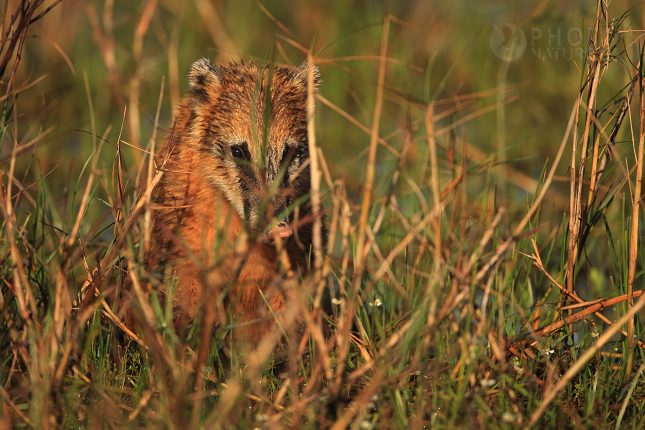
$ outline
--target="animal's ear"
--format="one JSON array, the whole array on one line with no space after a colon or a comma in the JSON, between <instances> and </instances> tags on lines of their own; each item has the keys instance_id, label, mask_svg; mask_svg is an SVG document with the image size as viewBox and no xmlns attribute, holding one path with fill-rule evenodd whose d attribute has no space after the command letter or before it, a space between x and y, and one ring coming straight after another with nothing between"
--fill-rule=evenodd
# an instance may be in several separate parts
<instances>
[{"instance_id":1,"label":"animal's ear","mask_svg":"<svg viewBox=\"0 0 645 430\"><path fill-rule=\"evenodd\" d=\"M189 80L190 90L194 98L201 102L205 101L208 95L208 87L218 86L221 81L221 72L219 68L206 59L202 59L193 63L189 75Z\"/></svg>"},{"instance_id":2,"label":"animal's ear","mask_svg":"<svg viewBox=\"0 0 645 430\"><path fill-rule=\"evenodd\" d=\"M292 82L298 86L303 86L305 89L307 86L309 70L309 63L305 62L293 70L291 77ZM321 80L321 77L319 69L313 65L314 90L316 90Z\"/></svg>"}]
</instances>

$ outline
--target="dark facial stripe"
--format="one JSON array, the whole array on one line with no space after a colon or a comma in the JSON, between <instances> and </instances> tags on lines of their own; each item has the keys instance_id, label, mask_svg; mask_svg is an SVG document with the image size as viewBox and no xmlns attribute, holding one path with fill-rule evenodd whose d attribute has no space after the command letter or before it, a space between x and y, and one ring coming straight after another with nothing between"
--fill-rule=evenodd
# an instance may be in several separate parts
<instances>
[{"instance_id":1,"label":"dark facial stripe","mask_svg":"<svg viewBox=\"0 0 645 430\"><path fill-rule=\"evenodd\" d=\"M247 221L250 219L251 211L251 202L246 198L244 198L243 201L243 208L244 216Z\"/></svg>"}]
</instances>

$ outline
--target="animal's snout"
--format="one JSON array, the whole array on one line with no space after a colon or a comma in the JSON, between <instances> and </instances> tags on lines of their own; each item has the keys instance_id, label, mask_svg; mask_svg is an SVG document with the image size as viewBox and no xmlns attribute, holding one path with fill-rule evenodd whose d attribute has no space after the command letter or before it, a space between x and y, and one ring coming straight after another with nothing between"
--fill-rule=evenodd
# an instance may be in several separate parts
<instances>
[{"instance_id":1,"label":"animal's snout","mask_svg":"<svg viewBox=\"0 0 645 430\"><path fill-rule=\"evenodd\" d=\"M274 247L277 236L283 241L287 241L293 234L293 230L291 226L284 220L280 222L264 236L262 240L264 244L270 247Z\"/></svg>"}]
</instances>

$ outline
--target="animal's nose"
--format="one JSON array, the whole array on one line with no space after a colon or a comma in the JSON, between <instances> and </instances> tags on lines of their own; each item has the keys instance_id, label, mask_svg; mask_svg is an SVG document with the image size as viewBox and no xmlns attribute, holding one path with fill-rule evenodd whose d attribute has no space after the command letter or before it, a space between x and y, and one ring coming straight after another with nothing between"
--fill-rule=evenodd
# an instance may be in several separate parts
<instances>
[{"instance_id":1,"label":"animal's nose","mask_svg":"<svg viewBox=\"0 0 645 430\"><path fill-rule=\"evenodd\" d=\"M293 228L284 220L280 222L264 236L263 240L262 240L264 244L270 247L274 247L276 237L280 237L282 241L287 241L293 234Z\"/></svg>"}]
</instances>

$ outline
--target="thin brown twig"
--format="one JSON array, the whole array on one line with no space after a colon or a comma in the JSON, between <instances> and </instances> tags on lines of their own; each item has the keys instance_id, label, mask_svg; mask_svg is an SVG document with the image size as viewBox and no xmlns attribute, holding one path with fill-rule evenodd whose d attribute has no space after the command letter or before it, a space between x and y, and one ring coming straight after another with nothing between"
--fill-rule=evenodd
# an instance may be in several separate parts
<instances>
[{"instance_id":1,"label":"thin brown twig","mask_svg":"<svg viewBox=\"0 0 645 430\"><path fill-rule=\"evenodd\" d=\"M354 289L357 290L360 284L356 282L362 278L362 273L365 257L364 253L366 237L365 233L369 211L371 203L373 183L374 181L376 156L380 122L383 100L383 94L386 66L387 51L389 31L389 0L386 6L386 10L382 33L379 68L377 82L376 100L372 122L372 127L371 131L366 173L363 190L363 196L360 214L356 256L357 255L355 281Z\"/></svg>"},{"instance_id":2,"label":"thin brown twig","mask_svg":"<svg viewBox=\"0 0 645 430\"><path fill-rule=\"evenodd\" d=\"M627 292L628 299L626 304L629 311L633 306L633 286L635 279L638 252L639 222L639 214L641 194L643 170L643 153L645 150L645 105L644 101L645 93L645 77L641 76L639 84L640 92L639 117L639 130L640 134L637 154L637 165L634 192L632 196L632 210L628 267ZM626 364L626 375L629 376L632 371L634 335L634 318L629 320L627 327L627 340L629 351Z\"/></svg>"},{"instance_id":3,"label":"thin brown twig","mask_svg":"<svg viewBox=\"0 0 645 430\"><path fill-rule=\"evenodd\" d=\"M147 253L149 251L151 235L151 215L150 206L152 194L147 194L146 210L144 216L144 246ZM151 155L155 153L156 136L163 97L165 77L162 77L162 79L159 96L157 110L154 123L153 132L149 143ZM150 156L148 161L147 184L147 188L150 188L151 183L153 176L154 157Z\"/></svg>"},{"instance_id":4,"label":"thin brown twig","mask_svg":"<svg viewBox=\"0 0 645 430\"><path fill-rule=\"evenodd\" d=\"M441 211L441 199L439 191L438 169L438 165L433 115L434 107L431 101L427 107L426 105L425 114L426 138L430 155L430 186L432 193L434 205L433 211L439 211L433 222L434 237L433 262L433 277L429 283L425 294L431 294L440 277L441 265L441 220L442 216ZM434 314L434 309L430 309L429 314Z\"/></svg>"}]
</instances>

